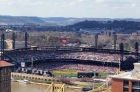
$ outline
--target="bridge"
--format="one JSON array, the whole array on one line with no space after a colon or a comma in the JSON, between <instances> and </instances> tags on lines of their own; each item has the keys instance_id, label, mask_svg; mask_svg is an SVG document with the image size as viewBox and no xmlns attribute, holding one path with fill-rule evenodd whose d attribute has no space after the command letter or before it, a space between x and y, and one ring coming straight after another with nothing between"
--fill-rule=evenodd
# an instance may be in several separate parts
<instances>
[{"instance_id":1,"label":"bridge","mask_svg":"<svg viewBox=\"0 0 140 92\"><path fill-rule=\"evenodd\" d=\"M51 92L49 91L54 92L66 92L66 87L69 87L64 84L54 84L52 81L52 85L51 83L48 88L47 88L45 92ZM108 78L107 81L97 88L89 91L86 91L87 92L111 92L111 86L109 86L109 82L111 81L111 78ZM119 68L114 75L120 74L121 72ZM80 92L75 90L74 90L74 92ZM84 92L85 92L85 91L84 91Z\"/></svg>"}]
</instances>

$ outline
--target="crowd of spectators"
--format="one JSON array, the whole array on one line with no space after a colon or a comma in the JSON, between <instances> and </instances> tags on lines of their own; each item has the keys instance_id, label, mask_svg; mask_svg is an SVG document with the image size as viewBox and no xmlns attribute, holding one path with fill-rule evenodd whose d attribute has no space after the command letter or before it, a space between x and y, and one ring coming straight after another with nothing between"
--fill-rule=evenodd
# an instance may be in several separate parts
<instances>
[{"instance_id":1,"label":"crowd of spectators","mask_svg":"<svg viewBox=\"0 0 140 92\"><path fill-rule=\"evenodd\" d=\"M51 70L61 70L65 69L72 70L82 71L89 72L95 72L110 73L115 73L118 68L109 66L98 65L88 64L82 64L81 62L81 64L66 62L61 62L51 61L53 62L48 62L37 64L34 65L34 69L41 69L46 71Z\"/></svg>"},{"instance_id":2,"label":"crowd of spectators","mask_svg":"<svg viewBox=\"0 0 140 92\"><path fill-rule=\"evenodd\" d=\"M116 54L110 54L102 53L88 52L74 52L70 53L64 53L60 55L59 56L58 54L56 58L60 59L58 58L62 59L60 58L64 59L62 58L66 59L65 58L69 59L73 59L86 60L98 61L109 62L118 62L119 60L119 58L120 56Z\"/></svg>"},{"instance_id":3,"label":"crowd of spectators","mask_svg":"<svg viewBox=\"0 0 140 92\"><path fill-rule=\"evenodd\" d=\"M113 67L111 67L100 65L84 64L79 64L72 62L74 63L62 62L57 62L53 61L51 62L47 62L47 59L70 59L87 60L97 61L106 62L119 62L119 60L120 56L116 54L112 54L89 52L79 52L63 51L53 51L37 50L29 50L25 51L18 51L6 52L5 54L12 59L12 61L18 62L20 64L22 62L31 62L33 58L33 61L40 61L40 63L34 66L35 69L52 70L57 69L69 69L73 70L88 71L102 72L105 73L115 72L117 68ZM46 61L44 64L43 62L41 63L42 60L46 60Z\"/></svg>"},{"instance_id":4,"label":"crowd of spectators","mask_svg":"<svg viewBox=\"0 0 140 92\"><path fill-rule=\"evenodd\" d=\"M60 51L42 51L36 50L38 51L30 50L28 51L18 51L6 53L6 55L10 57L12 60L13 61L20 62L18 63L23 62L31 62L31 58L33 58L34 61L40 60L55 59L70 59L85 60L97 61L106 62L114 62L118 63L120 58L120 55L114 54L99 53L91 52L76 52ZM124 58L125 59L126 59L125 55Z\"/></svg>"}]
</instances>

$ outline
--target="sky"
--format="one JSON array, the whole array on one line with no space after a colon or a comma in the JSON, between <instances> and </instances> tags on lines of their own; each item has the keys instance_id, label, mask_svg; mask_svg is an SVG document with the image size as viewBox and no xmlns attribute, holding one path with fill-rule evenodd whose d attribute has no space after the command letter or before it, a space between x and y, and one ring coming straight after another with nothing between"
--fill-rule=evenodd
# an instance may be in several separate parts
<instances>
[{"instance_id":1,"label":"sky","mask_svg":"<svg viewBox=\"0 0 140 92\"><path fill-rule=\"evenodd\" d=\"M19 16L29 16L48 17L69 17L84 18L82 17L91 18L140 18L140 0L0 0L0 15L4 15Z\"/></svg>"}]
</instances>

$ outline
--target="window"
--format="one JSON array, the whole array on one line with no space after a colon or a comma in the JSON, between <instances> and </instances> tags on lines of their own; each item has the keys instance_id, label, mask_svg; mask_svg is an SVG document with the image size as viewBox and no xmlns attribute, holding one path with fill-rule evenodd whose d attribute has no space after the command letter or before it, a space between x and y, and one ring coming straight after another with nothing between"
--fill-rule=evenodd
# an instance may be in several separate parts
<instances>
[{"instance_id":1,"label":"window","mask_svg":"<svg viewBox=\"0 0 140 92\"><path fill-rule=\"evenodd\" d=\"M129 81L124 81L124 86L128 86L129 85Z\"/></svg>"},{"instance_id":2,"label":"window","mask_svg":"<svg viewBox=\"0 0 140 92\"><path fill-rule=\"evenodd\" d=\"M140 89L133 89L132 92L140 92Z\"/></svg>"},{"instance_id":3,"label":"window","mask_svg":"<svg viewBox=\"0 0 140 92\"><path fill-rule=\"evenodd\" d=\"M139 89L140 87L140 82L132 82L132 85L133 89Z\"/></svg>"},{"instance_id":4,"label":"window","mask_svg":"<svg viewBox=\"0 0 140 92\"><path fill-rule=\"evenodd\" d=\"M124 92L129 92L129 81L125 81L123 82L124 86Z\"/></svg>"},{"instance_id":5,"label":"window","mask_svg":"<svg viewBox=\"0 0 140 92\"><path fill-rule=\"evenodd\" d=\"M129 92L128 89L129 88L124 88L124 92Z\"/></svg>"},{"instance_id":6,"label":"window","mask_svg":"<svg viewBox=\"0 0 140 92\"><path fill-rule=\"evenodd\" d=\"M4 75L8 73L7 70L7 68L5 68L4 67L3 72Z\"/></svg>"}]
</instances>

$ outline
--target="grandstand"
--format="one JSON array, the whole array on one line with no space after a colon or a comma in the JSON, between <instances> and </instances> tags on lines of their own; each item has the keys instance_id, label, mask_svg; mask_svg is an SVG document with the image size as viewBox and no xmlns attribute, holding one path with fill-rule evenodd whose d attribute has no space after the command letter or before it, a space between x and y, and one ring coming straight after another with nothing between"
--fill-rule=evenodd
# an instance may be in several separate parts
<instances>
[{"instance_id":1,"label":"grandstand","mask_svg":"<svg viewBox=\"0 0 140 92\"><path fill-rule=\"evenodd\" d=\"M118 50L104 49L90 48L70 47L38 47L35 49L31 48L27 48L27 42L25 41L26 44L24 48L9 50L10 51L0 50L3 52L2 55L3 56L2 59L5 59L15 64L15 69L17 70L16 72L32 73L41 75L46 74L52 75L51 71L56 70L65 70L65 69L69 70L73 70L85 72L96 72L96 73L100 72L108 74L111 73L115 74L115 73L120 65L120 67L121 70L129 70L133 69L133 63L137 62L138 60L138 53L127 51L122 50L124 49ZM23 68L21 68L20 64L24 62L25 63L25 67ZM42 73L45 71L47 73ZM120 64L120 60L121 58L121 62Z\"/></svg>"},{"instance_id":2,"label":"grandstand","mask_svg":"<svg viewBox=\"0 0 140 92\"><path fill-rule=\"evenodd\" d=\"M55 48L54 47L50 49L50 46L48 49L42 50L39 47L38 50L34 50L30 48L22 49L17 49L9 51L5 51L5 57L7 57L10 59L8 60L15 63L21 64L21 62L25 62L28 68L29 67L31 66L31 58L33 58L34 66L34 68L40 68L49 70L62 69L66 69L66 68L74 70L87 71L92 71L108 73L111 72L115 72L119 64L120 55L119 54L103 53L98 52L84 51L78 50L80 51L78 51L62 50ZM135 58L134 55L128 54L130 55L124 55L123 59L124 61L128 59L129 59L129 57ZM122 66L123 68L123 65Z\"/></svg>"}]
</instances>

